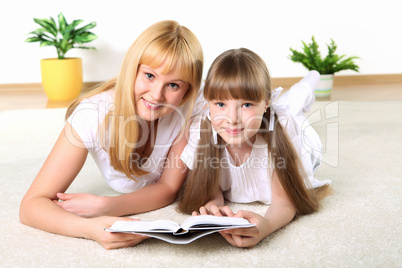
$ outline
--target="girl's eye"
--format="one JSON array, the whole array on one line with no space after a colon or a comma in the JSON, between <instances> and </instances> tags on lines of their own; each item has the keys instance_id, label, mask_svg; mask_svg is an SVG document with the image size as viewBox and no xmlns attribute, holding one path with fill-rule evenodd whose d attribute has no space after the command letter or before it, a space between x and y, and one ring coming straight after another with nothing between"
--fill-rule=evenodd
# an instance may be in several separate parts
<instances>
[{"instance_id":1,"label":"girl's eye","mask_svg":"<svg viewBox=\"0 0 402 268\"><path fill-rule=\"evenodd\" d=\"M224 107L224 103L220 102L217 102L216 105L221 108Z\"/></svg>"},{"instance_id":2,"label":"girl's eye","mask_svg":"<svg viewBox=\"0 0 402 268\"><path fill-rule=\"evenodd\" d=\"M169 83L169 87L173 89L179 89L179 85L175 83Z\"/></svg>"},{"instance_id":3,"label":"girl's eye","mask_svg":"<svg viewBox=\"0 0 402 268\"><path fill-rule=\"evenodd\" d=\"M150 80L154 78L154 75L149 73L145 73L145 76Z\"/></svg>"},{"instance_id":4,"label":"girl's eye","mask_svg":"<svg viewBox=\"0 0 402 268\"><path fill-rule=\"evenodd\" d=\"M250 103L246 103L242 105L246 108L249 108L253 105Z\"/></svg>"}]
</instances>

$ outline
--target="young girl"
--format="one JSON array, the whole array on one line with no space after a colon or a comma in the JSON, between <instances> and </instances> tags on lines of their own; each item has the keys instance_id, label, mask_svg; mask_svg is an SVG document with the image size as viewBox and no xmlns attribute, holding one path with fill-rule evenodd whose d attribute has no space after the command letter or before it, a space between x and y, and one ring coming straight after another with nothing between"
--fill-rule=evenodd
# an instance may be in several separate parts
<instances>
[{"instance_id":1,"label":"young girl","mask_svg":"<svg viewBox=\"0 0 402 268\"><path fill-rule=\"evenodd\" d=\"M271 90L270 78L266 65L258 55L247 49L242 48L227 51L220 55L213 63L208 73L204 89L204 97L209 103L209 110L203 118L194 119L190 128L189 142L180 158L191 170L181 192L179 199L179 210L186 213L242 217L257 225L253 228L229 230L220 232L228 242L239 247L252 247L264 238L288 223L296 216L316 212L319 206L319 200L327 193L329 181L319 181L314 178L313 173L320 163L321 144L318 136L310 126L303 114L314 102L314 89L320 75L314 70L276 101L281 89ZM264 216L250 211L240 211L235 213L228 207L224 205L224 199L233 202L247 203L257 201L270 205Z\"/></svg>"},{"instance_id":2,"label":"young girl","mask_svg":"<svg viewBox=\"0 0 402 268\"><path fill-rule=\"evenodd\" d=\"M108 81L84 97L76 101L68 108L66 116L67 122L48 158L23 199L20 208L20 218L22 223L50 232L71 236L93 239L106 248L114 248L131 246L143 240L143 236L127 234L113 234L102 229L111 226L113 222L121 218L113 217L150 211L168 205L174 201L183 181L183 176L177 176L177 170L168 167L163 170L165 164L171 161L184 149L173 143L188 118L200 110L195 102L201 85L203 62L203 53L199 42L191 31L173 21L162 21L151 26L140 35L127 52L120 73L117 78ZM80 172L89 151L108 184L116 191L127 194L110 197L93 195L88 193L72 194L64 193Z\"/></svg>"}]
</instances>

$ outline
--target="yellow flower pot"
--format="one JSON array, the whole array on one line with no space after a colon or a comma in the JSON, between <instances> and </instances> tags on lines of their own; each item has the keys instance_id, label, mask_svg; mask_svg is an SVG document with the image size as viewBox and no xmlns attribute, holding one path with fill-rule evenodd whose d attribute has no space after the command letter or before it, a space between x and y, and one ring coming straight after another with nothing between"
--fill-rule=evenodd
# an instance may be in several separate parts
<instances>
[{"instance_id":1,"label":"yellow flower pot","mask_svg":"<svg viewBox=\"0 0 402 268\"><path fill-rule=\"evenodd\" d=\"M69 58L61 59L54 58L50 59L41 59L41 65L42 85L46 94L50 100L61 101L67 101L75 99L81 93L83 81L82 68L82 62L80 58Z\"/></svg>"}]
</instances>

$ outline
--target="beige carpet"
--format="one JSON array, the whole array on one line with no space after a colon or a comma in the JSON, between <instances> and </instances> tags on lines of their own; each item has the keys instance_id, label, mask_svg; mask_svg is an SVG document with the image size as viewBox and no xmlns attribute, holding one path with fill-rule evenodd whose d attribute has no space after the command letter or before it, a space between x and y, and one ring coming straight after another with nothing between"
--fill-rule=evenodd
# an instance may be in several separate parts
<instances>
[{"instance_id":1,"label":"beige carpet","mask_svg":"<svg viewBox=\"0 0 402 268\"><path fill-rule=\"evenodd\" d=\"M0 202L1 206L0 251L0 266L11 267L127 267L136 266L169 267L310 267L402 267L402 222L401 217L402 167L402 102L316 102L310 118L326 145L323 164L317 174L317 178L332 180L334 193L323 202L321 211L313 215L302 217L264 240L252 249L240 249L231 246L218 234L207 236L187 245L173 245L151 238L132 248L107 251L94 241L51 234L22 225L19 221L18 214L19 203L40 168L63 126L64 109L4 111L0 115ZM91 158L68 192L91 192L95 194L116 194L106 186L93 162ZM142 219L167 219L181 221L187 216L176 213L174 204L165 208L137 216ZM234 205L234 209L246 208L262 213L267 209L262 204Z\"/></svg>"}]
</instances>

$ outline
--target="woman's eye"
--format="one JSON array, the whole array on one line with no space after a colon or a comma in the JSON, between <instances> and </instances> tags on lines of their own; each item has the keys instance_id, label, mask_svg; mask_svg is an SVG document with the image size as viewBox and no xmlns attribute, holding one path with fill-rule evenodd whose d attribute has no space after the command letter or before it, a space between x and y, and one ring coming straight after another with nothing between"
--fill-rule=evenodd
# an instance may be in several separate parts
<instances>
[{"instance_id":1,"label":"woman's eye","mask_svg":"<svg viewBox=\"0 0 402 268\"><path fill-rule=\"evenodd\" d=\"M221 108L224 107L224 103L220 102L219 102L215 104L217 105L217 106Z\"/></svg>"},{"instance_id":2,"label":"woman's eye","mask_svg":"<svg viewBox=\"0 0 402 268\"><path fill-rule=\"evenodd\" d=\"M178 89L179 87L179 85L175 83L169 83L169 87L174 89Z\"/></svg>"},{"instance_id":3,"label":"woman's eye","mask_svg":"<svg viewBox=\"0 0 402 268\"><path fill-rule=\"evenodd\" d=\"M246 103L242 105L246 108L249 108L253 105L250 103Z\"/></svg>"},{"instance_id":4,"label":"woman's eye","mask_svg":"<svg viewBox=\"0 0 402 268\"><path fill-rule=\"evenodd\" d=\"M154 78L154 75L149 73L145 73L145 75L149 80L150 78L150 80Z\"/></svg>"}]
</instances>

